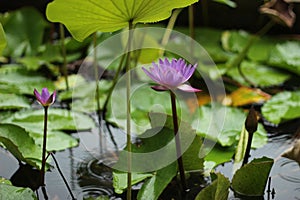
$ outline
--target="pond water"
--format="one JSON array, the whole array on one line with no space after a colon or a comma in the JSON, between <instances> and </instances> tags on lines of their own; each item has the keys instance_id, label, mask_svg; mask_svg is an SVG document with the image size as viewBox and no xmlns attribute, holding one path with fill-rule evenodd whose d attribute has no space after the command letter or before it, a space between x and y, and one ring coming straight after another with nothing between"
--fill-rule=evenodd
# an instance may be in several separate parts
<instances>
[{"instance_id":1,"label":"pond water","mask_svg":"<svg viewBox=\"0 0 300 200\"><path fill-rule=\"evenodd\" d=\"M115 147L108 134L105 136L106 144L105 151L99 148L99 134L96 130L89 132L84 132L74 133L73 136L80 139L80 146L60 152L56 152L55 156L63 173L67 180L76 198L80 200L84 197L107 195L111 196L111 199L126 199L121 196L115 195L113 191L111 180L111 174L109 169L106 165L112 165L115 161L117 155ZM289 200L300 200L300 170L299 165L295 162L285 158L279 157L286 149L292 145L293 140L291 133L274 134L273 132L267 145L259 149L251 151L251 158L258 158L264 156L276 159L270 175L271 177L270 190L274 188L275 192L274 198L266 193L264 199ZM66 200L71 198L55 166L51 171L46 173L46 188L50 200ZM8 152L0 148L0 175L8 179L17 171L19 165L16 159ZM112 133L119 148L125 147L126 135L121 131L113 128ZM232 163L227 163L217 167L215 171L220 171L228 177L232 178ZM243 199L234 197L231 193L229 199ZM41 190L39 192L40 198L42 195Z\"/></svg>"}]
</instances>

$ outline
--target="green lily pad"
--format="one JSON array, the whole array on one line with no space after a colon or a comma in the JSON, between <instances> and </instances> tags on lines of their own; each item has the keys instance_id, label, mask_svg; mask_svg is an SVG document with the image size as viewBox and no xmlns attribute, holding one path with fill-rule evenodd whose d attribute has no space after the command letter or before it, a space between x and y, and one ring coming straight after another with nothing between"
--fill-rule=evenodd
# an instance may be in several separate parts
<instances>
[{"instance_id":1,"label":"green lily pad","mask_svg":"<svg viewBox=\"0 0 300 200\"><path fill-rule=\"evenodd\" d=\"M177 163L175 162L157 171L156 172L152 177L145 181L141 189L139 190L137 198L139 200L156 200L160 197L159 196L171 181L176 175L177 173Z\"/></svg>"},{"instance_id":2,"label":"green lily pad","mask_svg":"<svg viewBox=\"0 0 300 200\"><path fill-rule=\"evenodd\" d=\"M249 33L245 32L247 31L240 30L238 31L225 31L222 33L221 40L223 48L227 51L236 52L241 52L246 45L250 37Z\"/></svg>"},{"instance_id":3,"label":"green lily pad","mask_svg":"<svg viewBox=\"0 0 300 200\"><path fill-rule=\"evenodd\" d=\"M45 20L43 16L34 8L26 7L10 13L6 18L4 24L3 22L3 27L6 33L7 45L3 53L6 56L19 57L24 54L28 56L29 55L36 55L38 51L38 48L42 43L44 31L48 24Z\"/></svg>"},{"instance_id":4,"label":"green lily pad","mask_svg":"<svg viewBox=\"0 0 300 200\"><path fill-rule=\"evenodd\" d=\"M40 75L36 73L30 72L23 69L17 69L19 70L15 70L9 71L7 70L2 72L4 73L0 75L0 88L2 87L6 88L6 92L10 93L14 93L23 94L33 95L33 89L35 88L39 91L43 90L41 89L45 87L46 87L51 91L55 90L53 82Z\"/></svg>"},{"instance_id":5,"label":"green lily pad","mask_svg":"<svg viewBox=\"0 0 300 200\"><path fill-rule=\"evenodd\" d=\"M50 108L48 112L48 130L66 130L71 131L82 130L86 130L91 129L95 127L95 122L89 116L79 112L65 110L63 109L58 109ZM3 122L16 124L24 128L28 131L36 133L43 131L44 117L44 109L40 109L38 110L23 110L15 113L11 116L3 120L5 121Z\"/></svg>"},{"instance_id":6,"label":"green lily pad","mask_svg":"<svg viewBox=\"0 0 300 200\"><path fill-rule=\"evenodd\" d=\"M217 179L212 182L212 184L203 189L196 197L195 200L226 200L228 199L230 183L229 179L220 173L216 173Z\"/></svg>"},{"instance_id":7,"label":"green lily pad","mask_svg":"<svg viewBox=\"0 0 300 200\"><path fill-rule=\"evenodd\" d=\"M237 170L232 180L232 189L237 193L242 195L251 196L262 196L264 193L265 188L269 175L271 169L273 165L274 160L266 157L262 157L264 158L255 159L248 164L244 165L241 169Z\"/></svg>"},{"instance_id":8,"label":"green lily pad","mask_svg":"<svg viewBox=\"0 0 300 200\"><path fill-rule=\"evenodd\" d=\"M32 137L30 137L29 133L25 131L26 130L16 125L10 124L0 124L0 142L4 145L6 149L10 152L18 159L38 168L41 164L41 160L42 150L40 146L36 145Z\"/></svg>"},{"instance_id":9,"label":"green lily pad","mask_svg":"<svg viewBox=\"0 0 300 200\"><path fill-rule=\"evenodd\" d=\"M298 41L287 41L287 42L279 44L277 44L275 48L271 51L270 56L268 62L268 64L293 72L299 75L300 75L300 59L298 53L300 50L300 42Z\"/></svg>"},{"instance_id":10,"label":"green lily pad","mask_svg":"<svg viewBox=\"0 0 300 200\"><path fill-rule=\"evenodd\" d=\"M200 118L200 122L198 126L194 127L199 135L201 136L219 143L221 146L226 147L236 144L239 139L239 136L246 118L246 114L240 109L232 107L219 106L214 110L212 110L211 106L207 105L205 106L201 106L199 110ZM267 139L266 132L261 125L259 126L258 131L254 133L254 137L252 147L260 147L266 143ZM218 135L213 135L210 133L208 133L209 127L214 129ZM226 113L224 116L218 115L216 115L218 112L223 113L225 108ZM224 124L219 124L220 121L223 121L223 120L218 117L225 117Z\"/></svg>"},{"instance_id":11,"label":"green lily pad","mask_svg":"<svg viewBox=\"0 0 300 200\"><path fill-rule=\"evenodd\" d=\"M176 8L185 7L198 1L199 0L167 0L163 1L155 0L150 1L144 0L129 0L120 2L116 0L105 0L101 2L94 0L87 1L83 0L56 0L48 4L46 14L49 21L64 23L75 39L81 41L96 31L111 32L127 27L130 20L133 24L142 23L150 23L160 21L167 18L171 15L171 11Z\"/></svg>"},{"instance_id":12,"label":"green lily pad","mask_svg":"<svg viewBox=\"0 0 300 200\"><path fill-rule=\"evenodd\" d=\"M37 200L37 197L36 197L34 192L29 188L16 187L11 185L0 183L0 199L11 200L19 199L26 200Z\"/></svg>"},{"instance_id":13,"label":"green lily pad","mask_svg":"<svg viewBox=\"0 0 300 200\"><path fill-rule=\"evenodd\" d=\"M270 100L265 103L262 108L262 113L265 118L269 121L275 124L277 124L300 117L300 91L288 92L290 91L287 91L276 94Z\"/></svg>"},{"instance_id":14,"label":"green lily pad","mask_svg":"<svg viewBox=\"0 0 300 200\"><path fill-rule=\"evenodd\" d=\"M59 131L48 131L47 134L47 146L46 144L47 151L51 152L52 151L59 151L64 150L68 148L72 148L73 147L78 146L79 142L77 141L79 140L63 132ZM35 140L35 143L41 146L42 146L43 140L43 133L42 131L38 133L29 132L30 136Z\"/></svg>"},{"instance_id":15,"label":"green lily pad","mask_svg":"<svg viewBox=\"0 0 300 200\"><path fill-rule=\"evenodd\" d=\"M118 171L114 170L116 171L113 171L113 186L115 190L115 192L119 194L123 193L123 192L127 187L127 173ZM154 175L151 173L132 173L132 185L136 184L146 179L147 178L151 177Z\"/></svg>"},{"instance_id":16,"label":"green lily pad","mask_svg":"<svg viewBox=\"0 0 300 200\"><path fill-rule=\"evenodd\" d=\"M26 108L30 108L29 100L24 97L16 94L13 94L1 93L0 98L0 110L18 109Z\"/></svg>"},{"instance_id":17,"label":"green lily pad","mask_svg":"<svg viewBox=\"0 0 300 200\"><path fill-rule=\"evenodd\" d=\"M290 74L286 73L275 68L271 67L261 64L253 62L245 61L243 61L240 66L243 73L251 82L256 84L256 86L265 87L273 86L276 85L280 85L290 78ZM232 68L227 72L227 76L228 75L235 80L244 85L249 85L240 74L237 68Z\"/></svg>"}]
</instances>

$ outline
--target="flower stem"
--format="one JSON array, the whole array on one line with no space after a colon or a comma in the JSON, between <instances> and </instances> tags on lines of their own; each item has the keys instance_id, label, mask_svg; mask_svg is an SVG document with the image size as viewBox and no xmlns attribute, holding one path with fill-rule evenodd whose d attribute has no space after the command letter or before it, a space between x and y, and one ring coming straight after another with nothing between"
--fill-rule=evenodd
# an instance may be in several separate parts
<instances>
[{"instance_id":1,"label":"flower stem","mask_svg":"<svg viewBox=\"0 0 300 200\"><path fill-rule=\"evenodd\" d=\"M187 189L186 181L185 177L184 168L183 164L181 147L180 140L180 135L178 131L178 121L176 105L176 98L175 94L171 91L170 92L171 99L172 111L173 123L175 139L176 147L177 160L179 169L180 177L183 190L186 191Z\"/></svg>"},{"instance_id":2,"label":"flower stem","mask_svg":"<svg viewBox=\"0 0 300 200\"><path fill-rule=\"evenodd\" d=\"M191 47L191 52L190 52L192 57L194 57L194 41L192 41L195 39L195 33L194 18L194 7L195 6L191 5L190 4L188 12L189 14L189 28L190 36L193 40L192 39L191 41L191 45L190 43Z\"/></svg>"},{"instance_id":3,"label":"flower stem","mask_svg":"<svg viewBox=\"0 0 300 200\"><path fill-rule=\"evenodd\" d=\"M65 184L68 190L70 195L71 195L72 200L76 200L76 199L73 193L72 192L71 188L70 187L67 182L67 181L62 172L54 155L51 151L50 154L54 161L57 169L59 173L63 180L63 181Z\"/></svg>"},{"instance_id":4,"label":"flower stem","mask_svg":"<svg viewBox=\"0 0 300 200\"><path fill-rule=\"evenodd\" d=\"M131 188L132 180L132 176L131 171L132 171L131 144L131 114L130 95L131 89L130 60L130 56L131 46L133 35L133 26L132 21L129 21L129 27L128 44L128 48L126 62L126 103L127 109L126 120L127 144L128 155L127 158L127 171L128 169L127 176L127 200L131 200L132 196L131 192L132 186Z\"/></svg>"},{"instance_id":5,"label":"flower stem","mask_svg":"<svg viewBox=\"0 0 300 200\"><path fill-rule=\"evenodd\" d=\"M47 134L47 128L48 112L48 106L45 106L44 109L44 128L43 139L42 154L42 158L41 175L41 183L43 187L45 184L45 173L46 157L46 150Z\"/></svg>"},{"instance_id":6,"label":"flower stem","mask_svg":"<svg viewBox=\"0 0 300 200\"><path fill-rule=\"evenodd\" d=\"M68 76L67 67L66 53L65 42L65 35L64 28L63 24L60 23L59 26L61 42L61 52L62 50L63 63L62 70L64 78L65 78L66 90L69 90L69 88Z\"/></svg>"}]
</instances>

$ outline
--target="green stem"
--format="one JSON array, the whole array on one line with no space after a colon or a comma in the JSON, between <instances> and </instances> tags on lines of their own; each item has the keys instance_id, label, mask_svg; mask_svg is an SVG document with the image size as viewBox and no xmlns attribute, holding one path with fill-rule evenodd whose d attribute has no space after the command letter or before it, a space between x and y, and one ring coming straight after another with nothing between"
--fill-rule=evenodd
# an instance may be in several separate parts
<instances>
[{"instance_id":1,"label":"green stem","mask_svg":"<svg viewBox=\"0 0 300 200\"><path fill-rule=\"evenodd\" d=\"M45 106L44 109L44 130L43 137L42 154L42 158L41 175L41 183L43 187L45 184L45 173L46 157L46 150L47 134L47 128L48 112L48 106Z\"/></svg>"},{"instance_id":2,"label":"green stem","mask_svg":"<svg viewBox=\"0 0 300 200\"><path fill-rule=\"evenodd\" d=\"M209 22L208 6L208 0L202 0L201 2L202 6L201 4L202 10L202 14L203 22L204 26L208 26Z\"/></svg>"},{"instance_id":3,"label":"green stem","mask_svg":"<svg viewBox=\"0 0 300 200\"><path fill-rule=\"evenodd\" d=\"M127 200L131 200L132 196L131 192L132 186L131 188L132 180L132 173L131 175L132 167L132 162L131 153L132 149L131 148L131 113L130 96L131 88L130 61L130 57L131 45L133 37L133 26L132 21L129 21L129 27L128 44L128 48L126 62L126 103L127 109L126 120L127 144L128 151L127 162L127 171L128 169L127 176Z\"/></svg>"},{"instance_id":4,"label":"green stem","mask_svg":"<svg viewBox=\"0 0 300 200\"><path fill-rule=\"evenodd\" d=\"M65 34L63 25L60 22L59 26L60 32L61 44L61 48L63 59L63 61L62 72L65 79L66 89L69 90L68 74L67 69L67 61L66 56L65 39Z\"/></svg>"},{"instance_id":5,"label":"green stem","mask_svg":"<svg viewBox=\"0 0 300 200\"><path fill-rule=\"evenodd\" d=\"M183 164L181 147L180 140L180 135L178 131L178 121L176 105L176 98L175 94L171 91L170 91L172 110L173 124L175 139L176 147L176 151L177 159L179 170L181 182L182 187L184 191L187 191L187 187L186 182L184 168Z\"/></svg>"},{"instance_id":6,"label":"green stem","mask_svg":"<svg viewBox=\"0 0 300 200\"><path fill-rule=\"evenodd\" d=\"M93 50L94 48L93 55L93 61L94 75L96 90L95 97L97 108L96 112L97 114L99 126L99 130L100 146L100 153L102 153L103 147L103 141L101 129L101 115L100 100L99 87L98 76L99 74L97 62L97 33L95 32L93 36Z\"/></svg>"},{"instance_id":7,"label":"green stem","mask_svg":"<svg viewBox=\"0 0 300 200\"><path fill-rule=\"evenodd\" d=\"M183 9L177 9L175 10L174 10L166 28L166 30L161 42L162 47L165 47L167 44L169 40L170 36L175 24L177 18L179 14L182 10ZM164 52L164 49L161 49L159 53L160 56L163 56Z\"/></svg>"},{"instance_id":8,"label":"green stem","mask_svg":"<svg viewBox=\"0 0 300 200\"><path fill-rule=\"evenodd\" d=\"M190 36L193 40L191 40L191 55L193 58L194 54L194 43L193 41L195 38L195 34L194 19L194 7L195 6L191 5L189 7L189 26Z\"/></svg>"},{"instance_id":9,"label":"green stem","mask_svg":"<svg viewBox=\"0 0 300 200\"><path fill-rule=\"evenodd\" d=\"M241 63L245 58L251 46L262 36L268 32L275 23L275 22L271 20L260 30L255 34L251 36L247 43L239 54L232 60L226 63L227 67L228 65L227 71L233 67L237 67L240 74L244 80L252 86L255 85L255 84L248 79L242 71L241 68Z\"/></svg>"}]
</instances>

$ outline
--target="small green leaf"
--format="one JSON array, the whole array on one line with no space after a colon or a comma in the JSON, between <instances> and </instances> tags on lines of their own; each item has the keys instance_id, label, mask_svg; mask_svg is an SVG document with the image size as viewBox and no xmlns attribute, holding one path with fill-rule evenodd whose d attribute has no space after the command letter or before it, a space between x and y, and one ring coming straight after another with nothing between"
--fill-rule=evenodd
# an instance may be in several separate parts
<instances>
[{"instance_id":1,"label":"small green leaf","mask_svg":"<svg viewBox=\"0 0 300 200\"><path fill-rule=\"evenodd\" d=\"M242 30L238 31L224 31L221 37L221 40L223 48L227 51L236 52L241 52L246 45L250 37L249 33L246 32Z\"/></svg>"},{"instance_id":2,"label":"small green leaf","mask_svg":"<svg viewBox=\"0 0 300 200\"><path fill-rule=\"evenodd\" d=\"M300 91L294 91L292 92L286 91L277 94L273 96L270 100L265 103L262 108L262 113L265 118L269 121L275 124L278 124L282 122L300 117Z\"/></svg>"},{"instance_id":3,"label":"small green leaf","mask_svg":"<svg viewBox=\"0 0 300 200\"><path fill-rule=\"evenodd\" d=\"M240 138L237 146L235 155L234 160L235 163L239 163L244 160L243 159L245 155L247 145L249 137L249 133L248 132L245 128L245 126L243 126L240 136Z\"/></svg>"},{"instance_id":4,"label":"small green leaf","mask_svg":"<svg viewBox=\"0 0 300 200\"><path fill-rule=\"evenodd\" d=\"M60 22L66 25L66 26L76 40L81 41L96 31L111 32L127 27L130 21L134 24L141 23L150 23L160 21L169 17L173 9L178 8L185 7L198 1L199 0L167 0L163 1L157 0L128 0L124 1L112 0L103 0L100 2L96 0L92 0L88 1L84 0L56 0L48 4L46 12L48 20L54 22Z\"/></svg>"},{"instance_id":5,"label":"small green leaf","mask_svg":"<svg viewBox=\"0 0 300 200\"><path fill-rule=\"evenodd\" d=\"M4 110L15 109L29 108L30 106L28 99L25 98L25 97L15 94L10 94L0 93L0 110Z\"/></svg>"},{"instance_id":6,"label":"small green leaf","mask_svg":"<svg viewBox=\"0 0 300 200\"><path fill-rule=\"evenodd\" d=\"M204 166L203 162L205 161L201 158L199 158L199 150L201 149L202 143L201 137L197 136L194 139L194 140L187 150L184 153L182 157L183 160L184 168L187 171L196 171L203 170Z\"/></svg>"},{"instance_id":7,"label":"small green leaf","mask_svg":"<svg viewBox=\"0 0 300 200\"><path fill-rule=\"evenodd\" d=\"M166 167L161 169L157 171L156 172L150 179L146 180L141 189L139 190L137 199L140 200L155 200L159 198L159 196L163 191L166 187L176 175L177 173L177 163L175 162Z\"/></svg>"},{"instance_id":8,"label":"small green leaf","mask_svg":"<svg viewBox=\"0 0 300 200\"><path fill-rule=\"evenodd\" d=\"M118 171L114 170L116 171L113 171L113 186L115 190L115 192L119 194L123 193L123 192L127 187L127 173ZM132 185L136 184L146 179L147 178L151 177L154 175L151 173L132 173Z\"/></svg>"},{"instance_id":9,"label":"small green leaf","mask_svg":"<svg viewBox=\"0 0 300 200\"><path fill-rule=\"evenodd\" d=\"M0 141L17 159L25 162L31 165L39 168L40 163L39 160L41 159L42 151L41 147L35 144L35 143L32 137L22 128L18 126L11 124L0 124Z\"/></svg>"},{"instance_id":10,"label":"small green leaf","mask_svg":"<svg viewBox=\"0 0 300 200\"><path fill-rule=\"evenodd\" d=\"M37 200L37 197L36 197L34 192L31 189L27 188L16 187L14 186L1 183L0 184L0 199L11 200L21 199L24 200Z\"/></svg>"},{"instance_id":11,"label":"small green leaf","mask_svg":"<svg viewBox=\"0 0 300 200\"><path fill-rule=\"evenodd\" d=\"M195 200L227 200L228 198L230 183L229 179L220 173L216 173L217 177L217 179L212 182L212 184L203 189L196 197Z\"/></svg>"},{"instance_id":12,"label":"small green leaf","mask_svg":"<svg viewBox=\"0 0 300 200\"><path fill-rule=\"evenodd\" d=\"M255 159L248 164L244 165L241 169L237 170L232 180L232 189L237 193L242 195L251 196L262 196L264 193L265 188L269 175L269 173L273 165L274 160L266 157L262 157L264 158Z\"/></svg>"}]
</instances>

